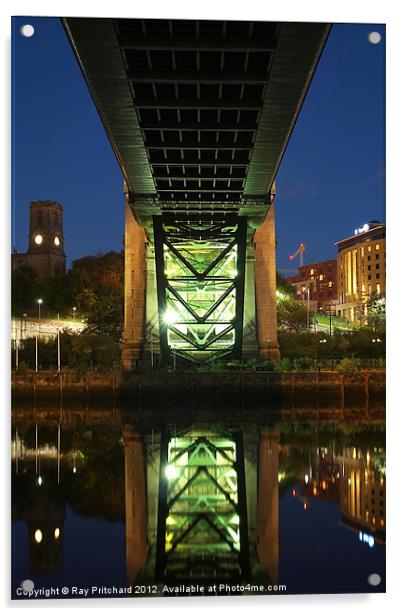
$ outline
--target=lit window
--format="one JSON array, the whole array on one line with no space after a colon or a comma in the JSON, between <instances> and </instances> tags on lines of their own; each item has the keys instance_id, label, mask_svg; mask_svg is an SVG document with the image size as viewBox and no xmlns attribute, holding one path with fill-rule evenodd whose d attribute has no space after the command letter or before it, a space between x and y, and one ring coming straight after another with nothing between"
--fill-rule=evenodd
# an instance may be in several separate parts
<instances>
[{"instance_id":1,"label":"lit window","mask_svg":"<svg viewBox=\"0 0 402 616\"><path fill-rule=\"evenodd\" d=\"M39 234L35 236L34 240L37 245L41 245L43 241L43 236Z\"/></svg>"},{"instance_id":2,"label":"lit window","mask_svg":"<svg viewBox=\"0 0 402 616\"><path fill-rule=\"evenodd\" d=\"M378 250L380 249L380 245L378 244L376 244L375 249Z\"/></svg>"},{"instance_id":3,"label":"lit window","mask_svg":"<svg viewBox=\"0 0 402 616\"><path fill-rule=\"evenodd\" d=\"M380 293L381 289L380 283L377 283L376 285L376 289L377 293Z\"/></svg>"},{"instance_id":4,"label":"lit window","mask_svg":"<svg viewBox=\"0 0 402 616\"><path fill-rule=\"evenodd\" d=\"M319 277L319 279L321 282L324 278L323 274L322 273Z\"/></svg>"},{"instance_id":5,"label":"lit window","mask_svg":"<svg viewBox=\"0 0 402 616\"><path fill-rule=\"evenodd\" d=\"M367 250L369 251L367 252L371 252L371 246L368 246Z\"/></svg>"},{"instance_id":6,"label":"lit window","mask_svg":"<svg viewBox=\"0 0 402 616\"><path fill-rule=\"evenodd\" d=\"M331 281L329 281L328 286L331 288L333 286L333 282Z\"/></svg>"},{"instance_id":7,"label":"lit window","mask_svg":"<svg viewBox=\"0 0 402 616\"><path fill-rule=\"evenodd\" d=\"M314 275L314 269L311 269L310 271L310 275Z\"/></svg>"}]
</instances>

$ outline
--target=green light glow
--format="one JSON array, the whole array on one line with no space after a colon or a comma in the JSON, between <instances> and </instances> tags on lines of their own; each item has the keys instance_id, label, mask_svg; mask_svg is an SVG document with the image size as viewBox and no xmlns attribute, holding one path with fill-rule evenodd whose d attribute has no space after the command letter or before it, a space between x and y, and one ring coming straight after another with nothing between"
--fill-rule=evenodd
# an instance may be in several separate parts
<instances>
[{"instance_id":1,"label":"green light glow","mask_svg":"<svg viewBox=\"0 0 402 616\"><path fill-rule=\"evenodd\" d=\"M210 356L217 352L233 348L235 341L236 297L236 286L233 282L238 275L237 259L238 261L237 245L234 239L235 227L229 227L223 240L220 236L196 239L189 225L190 238L183 237L183 233L173 233L171 228L163 249L164 261L164 272L166 283L166 310L162 318L167 328L167 338L169 349L193 354L202 353L203 357Z\"/></svg>"}]
</instances>

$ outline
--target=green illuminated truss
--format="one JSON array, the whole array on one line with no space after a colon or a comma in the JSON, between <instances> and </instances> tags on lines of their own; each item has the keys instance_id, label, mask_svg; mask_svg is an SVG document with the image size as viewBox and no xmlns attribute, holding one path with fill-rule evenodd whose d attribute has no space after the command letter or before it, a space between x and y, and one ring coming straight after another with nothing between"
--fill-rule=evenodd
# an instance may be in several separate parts
<instances>
[{"instance_id":1,"label":"green illuminated truss","mask_svg":"<svg viewBox=\"0 0 402 616\"><path fill-rule=\"evenodd\" d=\"M231 221L217 223L201 221L173 222L164 222L161 217L154 217L154 233L159 310L161 355L165 361L171 353L193 361L218 358L226 355L241 356L244 291L245 247L246 243L246 219L238 218Z\"/></svg>"},{"instance_id":2,"label":"green illuminated truss","mask_svg":"<svg viewBox=\"0 0 402 616\"><path fill-rule=\"evenodd\" d=\"M170 439L166 436L162 439L156 570L158 581L197 579L243 579L249 571L247 516L245 493L244 466L241 435L229 438L224 435L202 434L184 435Z\"/></svg>"}]
</instances>

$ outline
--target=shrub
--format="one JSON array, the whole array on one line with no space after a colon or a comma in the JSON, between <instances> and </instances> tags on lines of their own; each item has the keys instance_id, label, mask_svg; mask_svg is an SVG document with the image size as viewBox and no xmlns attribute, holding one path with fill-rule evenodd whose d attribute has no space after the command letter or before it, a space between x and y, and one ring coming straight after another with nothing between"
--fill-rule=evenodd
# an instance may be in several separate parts
<instances>
[{"instance_id":1,"label":"shrub","mask_svg":"<svg viewBox=\"0 0 402 616\"><path fill-rule=\"evenodd\" d=\"M275 364L275 370L280 373L283 372L289 372L293 370L294 369L293 360L287 357L284 357Z\"/></svg>"},{"instance_id":2,"label":"shrub","mask_svg":"<svg viewBox=\"0 0 402 616\"><path fill-rule=\"evenodd\" d=\"M343 372L348 373L359 369L360 365L359 359L346 357L339 362L337 369L339 372Z\"/></svg>"}]
</instances>

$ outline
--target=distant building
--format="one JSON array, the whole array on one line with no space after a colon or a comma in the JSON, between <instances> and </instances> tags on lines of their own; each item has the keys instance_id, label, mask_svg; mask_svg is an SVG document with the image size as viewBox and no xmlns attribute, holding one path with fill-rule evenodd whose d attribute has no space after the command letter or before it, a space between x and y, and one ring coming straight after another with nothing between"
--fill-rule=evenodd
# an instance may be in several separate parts
<instances>
[{"instance_id":1,"label":"distant building","mask_svg":"<svg viewBox=\"0 0 402 616\"><path fill-rule=\"evenodd\" d=\"M371 221L360 228L356 229L354 235L340 241L336 242L338 249L337 265L338 273L338 297L337 314L352 321L364 320L367 312L367 303L375 294L385 297L386 265L386 226L378 221Z\"/></svg>"},{"instance_id":2,"label":"distant building","mask_svg":"<svg viewBox=\"0 0 402 616\"><path fill-rule=\"evenodd\" d=\"M310 264L299 267L299 275L287 278L287 282L295 288L295 298L301 300L305 300L309 297L310 301L317 302L318 307L336 303L337 297L337 262L334 260Z\"/></svg>"},{"instance_id":3,"label":"distant building","mask_svg":"<svg viewBox=\"0 0 402 616\"><path fill-rule=\"evenodd\" d=\"M64 252L63 219L63 208L59 203L52 201L35 201L30 203L29 247L27 253L20 253L14 252L12 255L12 269L15 270L24 267L28 267L34 271L40 278L53 276L59 274L64 274L66 270L66 256Z\"/></svg>"}]
</instances>

